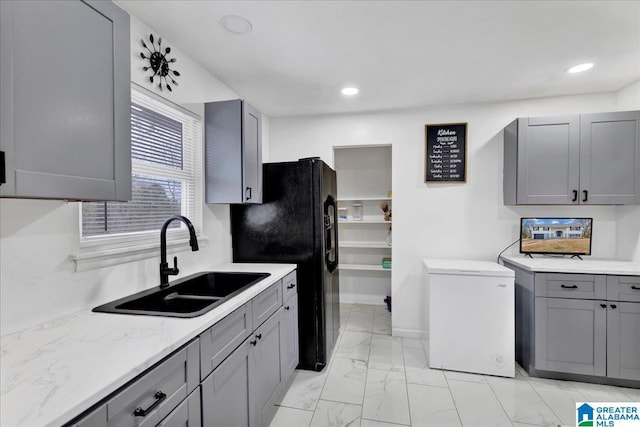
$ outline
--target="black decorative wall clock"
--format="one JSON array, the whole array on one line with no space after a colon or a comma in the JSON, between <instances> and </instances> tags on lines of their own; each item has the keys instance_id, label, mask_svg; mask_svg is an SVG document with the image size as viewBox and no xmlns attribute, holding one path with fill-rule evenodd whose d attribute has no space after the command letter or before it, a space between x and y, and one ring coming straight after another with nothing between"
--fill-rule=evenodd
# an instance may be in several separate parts
<instances>
[{"instance_id":1,"label":"black decorative wall clock","mask_svg":"<svg viewBox=\"0 0 640 427\"><path fill-rule=\"evenodd\" d=\"M142 67L145 72L150 70L154 73L148 78L152 84L157 80L159 89L163 90L163 84L171 93L172 89L170 83L175 86L178 86L178 82L172 77L177 77L181 74L176 70L170 69L170 64L176 62L177 58L167 58L172 49L169 47L162 48L162 39L158 36L157 41L151 33L149 37L150 48L144 40L141 40L143 46L148 52L140 52L140 55L143 59L148 60L148 66Z\"/></svg>"}]
</instances>

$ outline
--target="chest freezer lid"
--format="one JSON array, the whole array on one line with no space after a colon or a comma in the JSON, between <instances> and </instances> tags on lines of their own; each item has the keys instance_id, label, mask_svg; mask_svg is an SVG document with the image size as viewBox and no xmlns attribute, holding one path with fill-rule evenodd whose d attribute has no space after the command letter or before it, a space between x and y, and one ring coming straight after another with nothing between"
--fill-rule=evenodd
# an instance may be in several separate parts
<instances>
[{"instance_id":1,"label":"chest freezer lid","mask_svg":"<svg viewBox=\"0 0 640 427\"><path fill-rule=\"evenodd\" d=\"M453 275L485 276L498 277L514 277L514 271L499 264L494 262L485 261L465 260L439 259L424 259L423 261L426 271L430 274Z\"/></svg>"}]
</instances>

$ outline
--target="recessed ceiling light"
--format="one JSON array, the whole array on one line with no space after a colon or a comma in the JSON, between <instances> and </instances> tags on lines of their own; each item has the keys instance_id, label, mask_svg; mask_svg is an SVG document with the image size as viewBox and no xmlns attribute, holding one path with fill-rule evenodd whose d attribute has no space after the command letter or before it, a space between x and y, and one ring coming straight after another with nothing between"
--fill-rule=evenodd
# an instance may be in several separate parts
<instances>
[{"instance_id":1,"label":"recessed ceiling light","mask_svg":"<svg viewBox=\"0 0 640 427\"><path fill-rule=\"evenodd\" d=\"M252 23L245 18L235 15L227 15L220 18L220 23L224 29L232 33L237 34L246 34L252 31Z\"/></svg>"},{"instance_id":2,"label":"recessed ceiling light","mask_svg":"<svg viewBox=\"0 0 640 427\"><path fill-rule=\"evenodd\" d=\"M356 95L359 91L357 88L353 87L346 87L341 90L343 95Z\"/></svg>"},{"instance_id":3,"label":"recessed ceiling light","mask_svg":"<svg viewBox=\"0 0 640 427\"><path fill-rule=\"evenodd\" d=\"M592 68L595 65L592 63L582 63L584 64L577 65L569 69L567 72L572 74L586 71Z\"/></svg>"}]
</instances>

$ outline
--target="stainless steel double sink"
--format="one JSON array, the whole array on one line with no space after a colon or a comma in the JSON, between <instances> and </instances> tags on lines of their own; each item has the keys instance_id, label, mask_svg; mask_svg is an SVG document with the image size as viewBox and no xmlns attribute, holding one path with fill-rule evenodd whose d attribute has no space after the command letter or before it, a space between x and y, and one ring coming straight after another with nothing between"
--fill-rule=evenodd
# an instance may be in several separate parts
<instances>
[{"instance_id":1,"label":"stainless steel double sink","mask_svg":"<svg viewBox=\"0 0 640 427\"><path fill-rule=\"evenodd\" d=\"M221 272L201 272L175 281L164 287L157 287L136 293L94 308L94 312L164 316L189 318L201 315L211 310L270 275L269 273Z\"/></svg>"}]
</instances>

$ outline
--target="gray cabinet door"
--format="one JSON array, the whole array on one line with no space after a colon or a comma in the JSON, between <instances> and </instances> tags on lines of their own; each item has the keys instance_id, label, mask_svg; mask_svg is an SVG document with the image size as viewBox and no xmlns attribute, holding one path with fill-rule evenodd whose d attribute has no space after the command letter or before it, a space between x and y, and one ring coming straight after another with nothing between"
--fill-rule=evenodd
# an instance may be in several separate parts
<instances>
[{"instance_id":1,"label":"gray cabinet door","mask_svg":"<svg viewBox=\"0 0 640 427\"><path fill-rule=\"evenodd\" d=\"M226 101L205 103L205 163L206 203L262 203L262 179L261 134L262 118L261 113L244 101L239 99Z\"/></svg>"},{"instance_id":2,"label":"gray cabinet door","mask_svg":"<svg viewBox=\"0 0 640 427\"><path fill-rule=\"evenodd\" d=\"M588 114L580 116L581 135L580 152L580 204L640 204L640 134L639 121L640 111Z\"/></svg>"},{"instance_id":3,"label":"gray cabinet door","mask_svg":"<svg viewBox=\"0 0 640 427\"><path fill-rule=\"evenodd\" d=\"M282 307L256 330L250 340L257 341L251 353L253 364L250 378L252 390L255 394L256 414L256 426L267 426L275 413L275 405L279 397L284 376L282 366L281 344L284 332L282 317L283 308Z\"/></svg>"},{"instance_id":4,"label":"gray cabinet door","mask_svg":"<svg viewBox=\"0 0 640 427\"><path fill-rule=\"evenodd\" d=\"M605 376L607 367L606 304L605 300L591 300L548 298L536 297L535 306L535 369L589 375Z\"/></svg>"},{"instance_id":5,"label":"gray cabinet door","mask_svg":"<svg viewBox=\"0 0 640 427\"><path fill-rule=\"evenodd\" d=\"M608 301L607 316L607 376L609 377L633 380L640 380L640 303L635 303Z\"/></svg>"},{"instance_id":6,"label":"gray cabinet door","mask_svg":"<svg viewBox=\"0 0 640 427\"><path fill-rule=\"evenodd\" d=\"M1 2L0 81L0 115L1 149L6 154L6 183L0 185L0 195L11 197L96 200L127 200L131 197L130 131L130 38L129 15L110 1L75 1Z\"/></svg>"},{"instance_id":7,"label":"gray cabinet door","mask_svg":"<svg viewBox=\"0 0 640 427\"><path fill-rule=\"evenodd\" d=\"M262 118L261 113L245 101L243 104L243 124L242 128L243 134L242 142L243 150L243 177L244 199L244 203L262 203L262 140L261 136Z\"/></svg>"},{"instance_id":8,"label":"gray cabinet door","mask_svg":"<svg viewBox=\"0 0 640 427\"><path fill-rule=\"evenodd\" d=\"M560 117L527 118L518 120L517 193L517 204L578 204L579 172L580 129L578 116Z\"/></svg>"},{"instance_id":9,"label":"gray cabinet door","mask_svg":"<svg viewBox=\"0 0 640 427\"><path fill-rule=\"evenodd\" d=\"M299 362L299 350L298 327L298 302L296 294L283 304L283 334L281 354L282 354L282 368L285 382L292 375Z\"/></svg>"},{"instance_id":10,"label":"gray cabinet door","mask_svg":"<svg viewBox=\"0 0 640 427\"><path fill-rule=\"evenodd\" d=\"M249 380L249 376L251 360L250 355L251 342L254 338L249 338L239 347L202 382L202 416L203 426L212 427L218 426L223 427L246 427L255 425L253 393Z\"/></svg>"},{"instance_id":11,"label":"gray cabinet door","mask_svg":"<svg viewBox=\"0 0 640 427\"><path fill-rule=\"evenodd\" d=\"M190 396L179 405L166 417L156 427L202 427L201 408L201 399L200 390L196 389Z\"/></svg>"}]
</instances>

